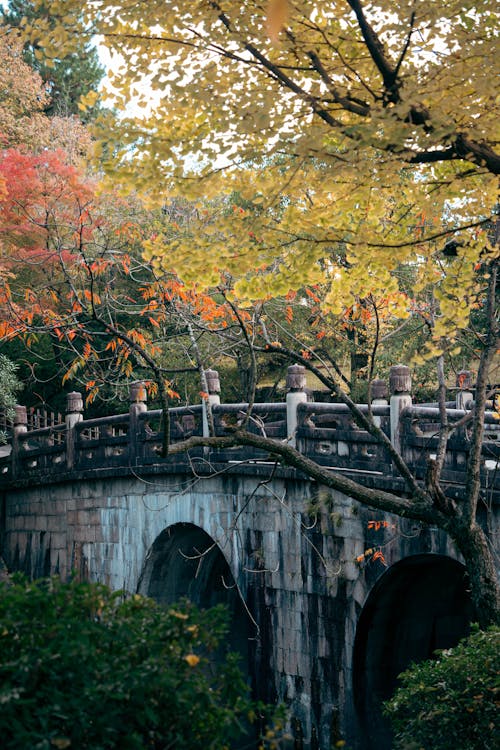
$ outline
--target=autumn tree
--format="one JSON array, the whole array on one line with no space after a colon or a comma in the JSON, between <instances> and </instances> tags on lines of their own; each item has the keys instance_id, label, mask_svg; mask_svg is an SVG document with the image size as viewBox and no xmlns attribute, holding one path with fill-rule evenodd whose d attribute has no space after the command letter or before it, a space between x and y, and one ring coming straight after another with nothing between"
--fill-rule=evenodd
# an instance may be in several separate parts
<instances>
[{"instance_id":1,"label":"autumn tree","mask_svg":"<svg viewBox=\"0 0 500 750\"><path fill-rule=\"evenodd\" d=\"M211 212L193 241L190 233L155 233L145 244L145 255L157 274L175 272L182 281L201 291L215 288L237 315L244 309L252 325L240 315L240 328L253 358L258 334L264 351L298 357L342 400L348 403L359 423L382 441L405 480L407 497L371 492L302 458L294 449L238 430L227 441L260 445L325 484L373 506L440 527L457 543L468 569L477 614L483 625L498 618L498 584L488 541L476 518L480 492L479 473L488 377L498 339L496 308L499 255L491 221L497 198L500 157L497 150L499 113L492 85L498 73L495 16L487 0L465 7L457 0L445 4L432 0L424 5L383 0L369 6L361 0L251 3L207 2L131 3L55 0L42 34L48 56L72 49L77 34L99 34L121 61L111 82L117 108L133 100L145 113L138 118L127 113L111 132L102 121L102 163L116 180L132 183L156 199L178 191L192 199L237 194L247 203L244 210ZM265 311L268 300L313 289L325 321L363 309L374 315L390 299L394 321L407 319L412 312L404 281L411 277L411 293L427 331L420 355L437 366L443 422L436 462L429 466L429 483L419 484L372 420L363 416L339 383L338 372L324 374L309 346L305 354L269 336ZM450 428L444 408L444 357L455 353L470 322L472 309L482 307L487 325L473 334L478 355L476 398L464 501L455 509L439 483ZM34 41L41 35L27 23L26 31ZM185 450L197 442L192 439L174 450Z\"/></svg>"},{"instance_id":2,"label":"autumn tree","mask_svg":"<svg viewBox=\"0 0 500 750\"><path fill-rule=\"evenodd\" d=\"M0 94L0 144L2 148L18 148L35 153L47 148L51 149L60 148L66 152L66 158L73 163L80 162L88 157L91 146L91 135L77 117L55 116L48 118L44 111L49 105L51 100L49 88L37 71L23 60L23 42L17 30L0 24L0 61L2 69L2 90Z\"/></svg>"},{"instance_id":3,"label":"autumn tree","mask_svg":"<svg viewBox=\"0 0 500 750\"><path fill-rule=\"evenodd\" d=\"M64 152L45 152L38 155L9 149L4 151L0 160L0 170L6 186L2 202L2 220L0 226L4 275L2 286L1 329L3 342L21 338L35 355L30 361L34 381L43 360L43 343L49 339L50 348L47 355L51 359L53 374L60 384L79 371L84 357L91 363L89 335L91 329L95 359L100 346L105 347L109 339L106 326L97 320L96 307L115 301L116 307L105 320L110 330L113 320L119 319L121 327L134 337L131 313L141 308L129 295L125 284L120 284L118 265L125 278L132 271L138 274L136 289L140 281L140 270L136 267L130 268L134 226L129 215L127 222L117 209L118 199L112 208L104 199L97 205L94 182L80 169L67 163ZM132 364L124 360L118 365L112 351L100 361L110 385L121 368L127 374ZM96 288L96 277L102 277L102 285Z\"/></svg>"},{"instance_id":4,"label":"autumn tree","mask_svg":"<svg viewBox=\"0 0 500 750\"><path fill-rule=\"evenodd\" d=\"M37 155L7 148L0 157L0 175L5 183L5 192L0 201L0 260L5 270L0 285L0 331L3 350L11 353L9 342L16 343L19 363L29 370L27 380L32 391L48 394L47 380L60 392L61 384L85 390L88 405L97 399L115 403L107 409L118 409L117 402L127 398L129 381L146 378L151 396L158 399L167 414L170 400L186 399L186 388L197 398L201 389L202 365L218 328L225 330L239 325L228 304L186 288L173 273L159 276L141 254L142 239L162 222L162 215L145 211L137 199L96 193L96 184L79 168L66 162L65 153L47 151ZM19 340L27 347L24 354L19 353ZM228 337L228 351L233 341Z\"/></svg>"},{"instance_id":5,"label":"autumn tree","mask_svg":"<svg viewBox=\"0 0 500 750\"><path fill-rule=\"evenodd\" d=\"M1 141L2 147L9 146L17 146L21 143L30 144L36 133L43 123L43 107L49 102L49 95L41 77L22 60L22 43L18 34L12 33L6 28L0 26L0 61L2 73L2 88L0 96Z\"/></svg>"}]
</instances>

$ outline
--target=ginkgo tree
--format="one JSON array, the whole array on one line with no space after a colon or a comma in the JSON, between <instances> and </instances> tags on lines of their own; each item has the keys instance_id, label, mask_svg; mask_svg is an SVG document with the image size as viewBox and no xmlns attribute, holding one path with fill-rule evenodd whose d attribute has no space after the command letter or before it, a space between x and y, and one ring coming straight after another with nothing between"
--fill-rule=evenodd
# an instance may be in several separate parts
<instances>
[{"instance_id":1,"label":"ginkgo tree","mask_svg":"<svg viewBox=\"0 0 500 750\"><path fill-rule=\"evenodd\" d=\"M72 44L68 18L87 25L87 33L98 32L122 63L110 80L118 104L134 95L137 106L146 105L153 90L157 101L150 115L125 119L116 131L111 169L121 165L123 177L150 189L182 179L182 189L206 197L215 191L236 189L257 208L238 223L218 221L193 259L189 246L169 247L168 264L181 265L184 277L216 283L221 268L238 276L238 293L252 299L327 278L331 287L328 303L336 310L345 297L394 288L393 271L397 263L415 260L415 239L407 234L417 212L437 217L437 225L427 227L417 248L425 281L433 270L431 238L463 229L467 237L459 252L472 263L485 244L474 232L489 219L496 202L500 161L495 149L498 136L498 111L491 83L497 74L494 16L487 1L466 9L459 0L444 4L437 0L425 4L382 2L367 7L359 0L336 2L289 2L279 30L269 33L269 16L275 4L216 2L119 4L103 2L51 3L50 16L61 15L65 25L51 35L54 55ZM345 265L323 266L329 249L341 243L346 247ZM154 252L160 260L165 256L159 244Z\"/></svg>"},{"instance_id":2,"label":"ginkgo tree","mask_svg":"<svg viewBox=\"0 0 500 750\"><path fill-rule=\"evenodd\" d=\"M499 589L489 543L477 520L483 423L489 371L499 341L496 309L499 250L490 222L498 197L500 112L493 83L498 75L497 20L490 2L383 0L368 4L361 0L270 0L266 3L217 0L128 3L117 0L55 0L50 5L51 20L35 29L26 24L24 32L34 39L41 36L48 56L71 50L77 36L99 34L117 62L109 83L115 106L125 110L119 125L110 130L103 117L101 163L114 178L162 201L177 191L196 202L224 194L241 196L247 207L241 211L216 211L200 224L194 245L191 233L156 232L145 244L145 256L157 273L175 272L182 281L201 291L216 288L234 310L251 309L252 329L241 319L241 329L253 353L255 331L262 335L267 352L292 354L292 349L268 337L263 308L274 298L316 288L325 320L390 296L394 303L394 316L404 322L412 310L402 296L401 269L411 269L412 295L429 325L422 355L437 362L441 400L444 404L444 357L456 350L474 309L482 305L486 326L473 334L479 355L473 427L464 500L458 509L447 502L439 482L450 427L445 417L435 465L430 466L428 485L419 484L372 420L365 420L347 394L308 357L301 358L350 407L361 424L383 442L406 482L407 497L371 492L301 457L293 448L236 430L225 442L258 444L325 484L373 506L435 525L447 531L465 558L477 614L483 625L498 618ZM126 109L131 100L143 113L140 117ZM184 450L198 442L193 438L173 450ZM95 97L89 94L81 106L92 106Z\"/></svg>"},{"instance_id":3,"label":"ginkgo tree","mask_svg":"<svg viewBox=\"0 0 500 750\"><path fill-rule=\"evenodd\" d=\"M73 51L71 56L59 58L55 61L50 60L48 66L43 59L43 50L32 46L24 39L23 59L31 68L38 72L45 84L46 94L43 104L44 112L50 116L68 117L73 114L79 114L78 106L80 97L97 86L104 74L104 69L99 61L97 51L94 46L84 46ZM9 0L0 10L0 18L5 26L14 29L18 28L24 18L29 19L32 24L37 24L37 12L30 0ZM44 10L40 10L40 14L44 15Z\"/></svg>"}]
</instances>

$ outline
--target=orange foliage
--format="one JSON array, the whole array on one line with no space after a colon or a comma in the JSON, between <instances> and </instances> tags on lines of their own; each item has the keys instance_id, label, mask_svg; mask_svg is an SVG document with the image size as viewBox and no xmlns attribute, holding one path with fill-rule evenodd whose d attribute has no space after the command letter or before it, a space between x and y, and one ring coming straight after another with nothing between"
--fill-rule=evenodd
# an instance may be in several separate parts
<instances>
[{"instance_id":1,"label":"orange foliage","mask_svg":"<svg viewBox=\"0 0 500 750\"><path fill-rule=\"evenodd\" d=\"M356 557L355 561L359 564L370 561L374 562L378 561L385 566L387 566L386 560L380 548L369 548L362 554Z\"/></svg>"}]
</instances>

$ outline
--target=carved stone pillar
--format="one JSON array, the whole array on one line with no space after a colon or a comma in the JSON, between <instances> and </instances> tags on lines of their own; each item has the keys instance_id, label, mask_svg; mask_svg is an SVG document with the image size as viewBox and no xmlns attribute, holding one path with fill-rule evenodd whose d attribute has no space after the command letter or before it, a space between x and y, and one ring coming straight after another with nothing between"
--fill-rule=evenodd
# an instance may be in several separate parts
<instances>
[{"instance_id":1,"label":"carved stone pillar","mask_svg":"<svg viewBox=\"0 0 500 750\"><path fill-rule=\"evenodd\" d=\"M286 382L287 392L286 400L287 426L287 436L289 444L293 447L296 447L296 432L298 424L297 411L299 404L307 402L307 395L305 391L306 383L306 367L296 364L288 367Z\"/></svg>"},{"instance_id":2,"label":"carved stone pillar","mask_svg":"<svg viewBox=\"0 0 500 750\"><path fill-rule=\"evenodd\" d=\"M473 385L473 373L468 370L462 370L457 373L456 384L458 389L456 395L456 408L459 410L470 410L472 407L474 396L472 391Z\"/></svg>"},{"instance_id":3,"label":"carved stone pillar","mask_svg":"<svg viewBox=\"0 0 500 750\"><path fill-rule=\"evenodd\" d=\"M12 461L12 475L14 479L18 477L20 470L19 463L20 449L19 435L26 433L28 429L27 411L26 406L16 405L15 410L13 424L12 451L11 459Z\"/></svg>"},{"instance_id":4,"label":"carved stone pillar","mask_svg":"<svg viewBox=\"0 0 500 750\"><path fill-rule=\"evenodd\" d=\"M384 405L388 405L388 388L385 380L379 379L374 379L371 384L371 406ZM379 427L381 426L381 417L376 415L373 418L374 423Z\"/></svg>"},{"instance_id":5,"label":"carved stone pillar","mask_svg":"<svg viewBox=\"0 0 500 750\"><path fill-rule=\"evenodd\" d=\"M79 422L83 420L83 399L81 393L77 392L72 392L67 394L66 417L65 421L66 425L66 460L67 468L72 468L75 460L75 425Z\"/></svg>"},{"instance_id":6,"label":"carved stone pillar","mask_svg":"<svg viewBox=\"0 0 500 750\"><path fill-rule=\"evenodd\" d=\"M129 458L132 465L136 462L139 443L138 439L139 433L139 415L147 411L147 390L144 381L133 381L129 387L129 432L128 436L129 442Z\"/></svg>"},{"instance_id":7,"label":"carved stone pillar","mask_svg":"<svg viewBox=\"0 0 500 750\"><path fill-rule=\"evenodd\" d=\"M221 391L219 375L218 371L211 369L204 370L204 374L207 390L208 398L203 398L202 405L202 422L203 436L207 437L211 435L209 411L211 412L212 407L220 404L220 391Z\"/></svg>"},{"instance_id":8,"label":"carved stone pillar","mask_svg":"<svg viewBox=\"0 0 500 750\"><path fill-rule=\"evenodd\" d=\"M400 454L402 450L400 428L400 416L403 410L412 405L411 388L411 373L409 367L402 365L396 365L390 368L390 373L389 386L391 395L390 406L391 443Z\"/></svg>"}]
</instances>

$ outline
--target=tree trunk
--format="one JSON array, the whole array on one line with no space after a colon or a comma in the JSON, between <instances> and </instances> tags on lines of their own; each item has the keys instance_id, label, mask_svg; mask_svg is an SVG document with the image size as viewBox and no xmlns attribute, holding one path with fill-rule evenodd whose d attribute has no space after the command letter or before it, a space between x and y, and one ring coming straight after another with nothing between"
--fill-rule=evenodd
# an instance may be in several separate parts
<instances>
[{"instance_id":1,"label":"tree trunk","mask_svg":"<svg viewBox=\"0 0 500 750\"><path fill-rule=\"evenodd\" d=\"M494 562L486 535L478 524L473 522L471 526L463 524L453 524L450 534L455 541L463 557L470 581L471 597L475 612L475 618L482 630L492 624L500 624L500 590Z\"/></svg>"}]
</instances>

